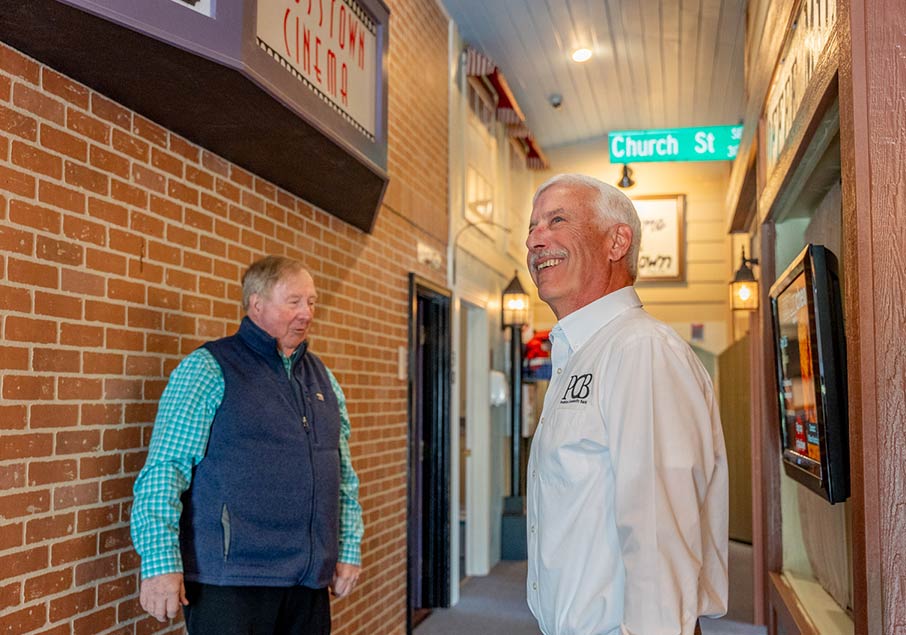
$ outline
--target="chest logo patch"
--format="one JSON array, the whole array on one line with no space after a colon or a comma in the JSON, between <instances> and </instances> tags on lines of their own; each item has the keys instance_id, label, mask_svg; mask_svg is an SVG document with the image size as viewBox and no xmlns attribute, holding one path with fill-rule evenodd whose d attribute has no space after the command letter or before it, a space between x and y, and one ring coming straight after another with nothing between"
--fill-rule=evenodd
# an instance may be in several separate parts
<instances>
[{"instance_id":1,"label":"chest logo patch","mask_svg":"<svg viewBox=\"0 0 906 635\"><path fill-rule=\"evenodd\" d=\"M586 404L588 396L590 395L590 385L593 378L593 374L589 373L580 375L571 375L566 389L560 401L560 404L571 404L575 403Z\"/></svg>"}]
</instances>

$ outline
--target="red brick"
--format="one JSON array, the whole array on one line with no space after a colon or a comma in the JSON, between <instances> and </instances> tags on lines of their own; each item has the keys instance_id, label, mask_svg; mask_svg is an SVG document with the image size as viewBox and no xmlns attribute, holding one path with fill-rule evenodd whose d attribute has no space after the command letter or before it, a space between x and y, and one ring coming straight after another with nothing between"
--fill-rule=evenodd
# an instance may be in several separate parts
<instances>
[{"instance_id":1,"label":"red brick","mask_svg":"<svg viewBox=\"0 0 906 635\"><path fill-rule=\"evenodd\" d=\"M25 480L26 467L24 463L0 466L0 490L7 490L20 488L24 486Z\"/></svg>"},{"instance_id":2,"label":"red brick","mask_svg":"<svg viewBox=\"0 0 906 635\"><path fill-rule=\"evenodd\" d=\"M167 225L167 241L172 244L173 243L194 249L197 248L198 242L198 234L195 232L176 225Z\"/></svg>"},{"instance_id":3,"label":"red brick","mask_svg":"<svg viewBox=\"0 0 906 635\"><path fill-rule=\"evenodd\" d=\"M68 540L55 542L51 547L51 566L57 566L78 560L82 560L93 557L97 554L97 536L93 534L82 536L78 536Z\"/></svg>"},{"instance_id":4,"label":"red brick","mask_svg":"<svg viewBox=\"0 0 906 635\"><path fill-rule=\"evenodd\" d=\"M64 623L46 630L43 630L36 633L33 635L71 635L71 626L68 622L64 622Z\"/></svg>"},{"instance_id":5,"label":"red brick","mask_svg":"<svg viewBox=\"0 0 906 635\"><path fill-rule=\"evenodd\" d=\"M60 343L66 345L88 347L96 347L103 345L103 329L99 327L76 324L62 323L60 329Z\"/></svg>"},{"instance_id":6,"label":"red brick","mask_svg":"<svg viewBox=\"0 0 906 635\"><path fill-rule=\"evenodd\" d=\"M204 316L210 315L211 311L211 301L206 298L184 294L181 303L181 310L187 313Z\"/></svg>"},{"instance_id":7,"label":"red brick","mask_svg":"<svg viewBox=\"0 0 906 635\"><path fill-rule=\"evenodd\" d=\"M68 618L74 615L85 612L95 607L95 596L96 592L94 588L90 588L75 592L67 596L50 601L50 621L53 622Z\"/></svg>"},{"instance_id":8,"label":"red brick","mask_svg":"<svg viewBox=\"0 0 906 635\"><path fill-rule=\"evenodd\" d=\"M0 130L31 141L37 141L37 123L34 118L0 105Z\"/></svg>"},{"instance_id":9,"label":"red brick","mask_svg":"<svg viewBox=\"0 0 906 635\"><path fill-rule=\"evenodd\" d=\"M28 349L23 347L4 346L0 345L0 369L15 370L28 370L29 366L29 358Z\"/></svg>"},{"instance_id":10,"label":"red brick","mask_svg":"<svg viewBox=\"0 0 906 635\"><path fill-rule=\"evenodd\" d=\"M17 282L30 285L56 289L59 285L58 275L59 269L55 266L46 265L24 261L9 257L7 264L7 276L10 281Z\"/></svg>"},{"instance_id":11,"label":"red brick","mask_svg":"<svg viewBox=\"0 0 906 635\"><path fill-rule=\"evenodd\" d=\"M61 431L56 434L56 455L60 456L68 454L94 452L100 449L100 432L96 430L80 431Z\"/></svg>"},{"instance_id":12,"label":"red brick","mask_svg":"<svg viewBox=\"0 0 906 635\"><path fill-rule=\"evenodd\" d=\"M144 249L145 239L138 234L111 228L109 234L109 246L114 250L131 254L141 254Z\"/></svg>"},{"instance_id":13,"label":"red brick","mask_svg":"<svg viewBox=\"0 0 906 635\"><path fill-rule=\"evenodd\" d=\"M103 605L118 600L122 599L138 591L136 583L136 576L122 576L114 580L102 583L98 585L98 605Z\"/></svg>"},{"instance_id":14,"label":"red brick","mask_svg":"<svg viewBox=\"0 0 906 635\"><path fill-rule=\"evenodd\" d=\"M91 197L88 201L88 214L96 218L124 227L128 226L128 211L124 206L112 203Z\"/></svg>"},{"instance_id":15,"label":"red brick","mask_svg":"<svg viewBox=\"0 0 906 635\"><path fill-rule=\"evenodd\" d=\"M173 336L154 333L150 333L147 337L147 342L146 351L154 353L158 353L166 355L175 355L179 353L179 339Z\"/></svg>"},{"instance_id":16,"label":"red brick","mask_svg":"<svg viewBox=\"0 0 906 635\"><path fill-rule=\"evenodd\" d=\"M42 123L40 126L40 142L42 146L49 150L55 151L82 162L87 161L88 146L87 142L69 133Z\"/></svg>"},{"instance_id":17,"label":"red brick","mask_svg":"<svg viewBox=\"0 0 906 635\"><path fill-rule=\"evenodd\" d=\"M17 106L37 115L42 119L47 119L63 126L65 119L65 106L60 102L24 84L16 84L13 93L13 103Z\"/></svg>"},{"instance_id":18,"label":"red brick","mask_svg":"<svg viewBox=\"0 0 906 635\"><path fill-rule=\"evenodd\" d=\"M108 297L113 300L120 300L140 304L145 304L145 284L113 279L108 281L107 290L108 288Z\"/></svg>"},{"instance_id":19,"label":"red brick","mask_svg":"<svg viewBox=\"0 0 906 635\"><path fill-rule=\"evenodd\" d=\"M191 274L174 269L167 269L166 280L168 285L187 291L193 292L197 292L197 275Z\"/></svg>"},{"instance_id":20,"label":"red brick","mask_svg":"<svg viewBox=\"0 0 906 635\"><path fill-rule=\"evenodd\" d=\"M147 450L145 449L136 452L126 452L123 459L123 471L126 473L133 473L139 471L145 464L147 456ZM152 412L152 417L144 418L145 421L149 421L154 417Z\"/></svg>"},{"instance_id":21,"label":"red brick","mask_svg":"<svg viewBox=\"0 0 906 635\"><path fill-rule=\"evenodd\" d=\"M26 543L30 543L59 538L73 534L75 530L75 513L69 513L56 516L31 520L26 523Z\"/></svg>"},{"instance_id":22,"label":"red brick","mask_svg":"<svg viewBox=\"0 0 906 635\"><path fill-rule=\"evenodd\" d=\"M83 252L83 248L78 244L68 241L61 241L38 235L36 247L36 255L42 259L69 265L78 266L82 265Z\"/></svg>"},{"instance_id":23,"label":"red brick","mask_svg":"<svg viewBox=\"0 0 906 635\"><path fill-rule=\"evenodd\" d=\"M54 395L53 377L34 377L23 375L7 375L3 377L3 398L20 400L53 399Z\"/></svg>"},{"instance_id":24,"label":"red brick","mask_svg":"<svg viewBox=\"0 0 906 635\"><path fill-rule=\"evenodd\" d=\"M202 165L209 170L221 176L228 177L230 164L219 156L213 154L206 150L203 149L201 159Z\"/></svg>"},{"instance_id":25,"label":"red brick","mask_svg":"<svg viewBox=\"0 0 906 635\"><path fill-rule=\"evenodd\" d=\"M181 250L170 245L152 240L148 244L148 250L149 258L155 261L169 263L167 264L178 265L181 263Z\"/></svg>"},{"instance_id":26,"label":"red brick","mask_svg":"<svg viewBox=\"0 0 906 635\"><path fill-rule=\"evenodd\" d=\"M140 351L144 350L144 337L143 332L108 328L106 334L106 350L123 350Z\"/></svg>"},{"instance_id":27,"label":"red brick","mask_svg":"<svg viewBox=\"0 0 906 635\"><path fill-rule=\"evenodd\" d=\"M83 354L83 374L123 374L124 356L117 353L101 353L86 351Z\"/></svg>"},{"instance_id":28,"label":"red brick","mask_svg":"<svg viewBox=\"0 0 906 635\"><path fill-rule=\"evenodd\" d=\"M25 582L24 595L26 602L39 598L59 593L71 587L73 578L73 572L71 568L67 568L50 572L30 579Z\"/></svg>"},{"instance_id":29,"label":"red brick","mask_svg":"<svg viewBox=\"0 0 906 635\"><path fill-rule=\"evenodd\" d=\"M125 324L125 307L105 302L85 300L85 321L97 321L109 324L120 325Z\"/></svg>"},{"instance_id":30,"label":"red brick","mask_svg":"<svg viewBox=\"0 0 906 635\"><path fill-rule=\"evenodd\" d=\"M0 308L7 311L26 312L31 312L31 297L28 289L11 287L0 285Z\"/></svg>"},{"instance_id":31,"label":"red brick","mask_svg":"<svg viewBox=\"0 0 906 635\"><path fill-rule=\"evenodd\" d=\"M44 320L40 320L15 316L10 316L6 318L5 329L5 335L6 339L14 341L22 341L36 343L56 343L57 339L57 326L55 322Z\"/></svg>"},{"instance_id":32,"label":"red brick","mask_svg":"<svg viewBox=\"0 0 906 635\"><path fill-rule=\"evenodd\" d=\"M168 183L167 192L170 197L191 205L197 206L199 201L199 190L169 178Z\"/></svg>"},{"instance_id":33,"label":"red brick","mask_svg":"<svg viewBox=\"0 0 906 635\"><path fill-rule=\"evenodd\" d=\"M163 147L167 147L167 142L168 134L166 130L160 126L138 115L133 115L133 132L144 139L148 140L152 143Z\"/></svg>"},{"instance_id":34,"label":"red brick","mask_svg":"<svg viewBox=\"0 0 906 635\"><path fill-rule=\"evenodd\" d=\"M15 223L51 233L59 234L61 230L61 224L62 216L59 212L43 207L36 206L23 201L15 200L11 200L9 206L9 217L11 221Z\"/></svg>"},{"instance_id":35,"label":"red brick","mask_svg":"<svg viewBox=\"0 0 906 635\"><path fill-rule=\"evenodd\" d=\"M33 197L35 190L35 178L30 174L0 165L0 189L20 196Z\"/></svg>"},{"instance_id":36,"label":"red brick","mask_svg":"<svg viewBox=\"0 0 906 635\"><path fill-rule=\"evenodd\" d=\"M27 423L27 406L21 405L2 405L0 408L0 430L20 430L25 428Z\"/></svg>"},{"instance_id":37,"label":"red brick","mask_svg":"<svg viewBox=\"0 0 906 635\"><path fill-rule=\"evenodd\" d=\"M33 60L7 45L0 45L0 69L10 74L23 79L32 84L37 84L39 80L39 65Z\"/></svg>"},{"instance_id":38,"label":"red brick","mask_svg":"<svg viewBox=\"0 0 906 635\"><path fill-rule=\"evenodd\" d=\"M141 428L134 426L127 428L105 430L103 438L103 451L136 449L142 446Z\"/></svg>"},{"instance_id":39,"label":"red brick","mask_svg":"<svg viewBox=\"0 0 906 635\"><path fill-rule=\"evenodd\" d=\"M134 477L130 477L106 480L101 483L101 500L106 501L131 498L134 481Z\"/></svg>"},{"instance_id":40,"label":"red brick","mask_svg":"<svg viewBox=\"0 0 906 635\"><path fill-rule=\"evenodd\" d=\"M85 253L85 264L89 269L102 272L119 275L125 275L127 270L127 261L123 256L105 251L101 251L87 246Z\"/></svg>"},{"instance_id":41,"label":"red brick","mask_svg":"<svg viewBox=\"0 0 906 635\"><path fill-rule=\"evenodd\" d=\"M122 423L122 406L118 404L83 404L81 407L81 425L85 426L90 425L105 425Z\"/></svg>"},{"instance_id":42,"label":"red brick","mask_svg":"<svg viewBox=\"0 0 906 635\"><path fill-rule=\"evenodd\" d=\"M80 460L80 478L85 479L97 478L103 476L107 476L119 473L121 470L121 458L119 454L104 455L85 457ZM104 438L105 447L106 445L107 434L111 431L106 431Z\"/></svg>"},{"instance_id":43,"label":"red brick","mask_svg":"<svg viewBox=\"0 0 906 635\"><path fill-rule=\"evenodd\" d=\"M157 411L157 405L161 395L166 385L166 381L160 380L144 380L144 392L143 397L150 403L134 403L126 405L126 410L125 423L144 423L153 421Z\"/></svg>"},{"instance_id":44,"label":"red brick","mask_svg":"<svg viewBox=\"0 0 906 635\"><path fill-rule=\"evenodd\" d=\"M59 404L45 405L35 404L31 408L30 428L36 428L57 427L72 426L78 424L78 406L74 405L63 405Z\"/></svg>"},{"instance_id":45,"label":"red brick","mask_svg":"<svg viewBox=\"0 0 906 635\"><path fill-rule=\"evenodd\" d=\"M72 507L82 507L98 503L98 489L96 483L86 483L86 484L63 486L57 486L54 490L54 510L60 510Z\"/></svg>"},{"instance_id":46,"label":"red brick","mask_svg":"<svg viewBox=\"0 0 906 635\"><path fill-rule=\"evenodd\" d=\"M130 175L130 161L122 156L109 151L96 145L91 145L89 151L89 160L91 165L100 170L128 179Z\"/></svg>"},{"instance_id":47,"label":"red brick","mask_svg":"<svg viewBox=\"0 0 906 635\"><path fill-rule=\"evenodd\" d=\"M59 460L40 462L34 462L29 463L28 472L28 480L29 486L33 486L60 483L71 481L77 479L77 462L73 459L68 459L64 460Z\"/></svg>"},{"instance_id":48,"label":"red brick","mask_svg":"<svg viewBox=\"0 0 906 635\"><path fill-rule=\"evenodd\" d=\"M96 93L91 93L91 112L98 117L127 130L131 130L132 118L131 112L119 104L108 99Z\"/></svg>"},{"instance_id":49,"label":"red brick","mask_svg":"<svg viewBox=\"0 0 906 635\"><path fill-rule=\"evenodd\" d=\"M81 192L52 183L45 181L41 181L38 186L38 200L50 206L60 208L81 214L85 212L86 206L86 196ZM67 221L74 220L78 218L68 215L64 215L64 232Z\"/></svg>"},{"instance_id":50,"label":"red brick","mask_svg":"<svg viewBox=\"0 0 906 635\"><path fill-rule=\"evenodd\" d=\"M150 330L160 330L162 322L162 315L159 311L137 307L129 307L128 312L128 323L129 327Z\"/></svg>"},{"instance_id":51,"label":"red brick","mask_svg":"<svg viewBox=\"0 0 906 635\"><path fill-rule=\"evenodd\" d=\"M89 583L93 583L100 579L114 577L117 573L117 555L113 555L84 563L76 566L75 575L76 586L82 586ZM100 550L102 553L111 550L103 548L103 534L101 540L102 547Z\"/></svg>"},{"instance_id":52,"label":"red brick","mask_svg":"<svg viewBox=\"0 0 906 635\"><path fill-rule=\"evenodd\" d=\"M13 252L25 255L32 255L34 245L33 234L30 232L19 230L3 223L0 227L0 250L9 252Z\"/></svg>"},{"instance_id":53,"label":"red brick","mask_svg":"<svg viewBox=\"0 0 906 635\"><path fill-rule=\"evenodd\" d=\"M15 582L6 585L0 588L0 613L1 613L11 606L16 606L21 603L20 599L21 585L19 582Z\"/></svg>"},{"instance_id":54,"label":"red brick","mask_svg":"<svg viewBox=\"0 0 906 635\"><path fill-rule=\"evenodd\" d=\"M182 177L184 164L182 159L161 149L155 147L151 149L151 165L161 170L177 177Z\"/></svg>"},{"instance_id":55,"label":"red brick","mask_svg":"<svg viewBox=\"0 0 906 635\"><path fill-rule=\"evenodd\" d=\"M96 400L101 398L102 380L98 379L88 379L80 377L60 377L58 380L58 398L62 400Z\"/></svg>"},{"instance_id":56,"label":"red brick","mask_svg":"<svg viewBox=\"0 0 906 635\"><path fill-rule=\"evenodd\" d=\"M5 523L0 524L0 551L5 551L15 547L18 547L24 544L24 523L13 523L9 524Z\"/></svg>"},{"instance_id":57,"label":"red brick","mask_svg":"<svg viewBox=\"0 0 906 635\"><path fill-rule=\"evenodd\" d=\"M42 626L46 623L47 619L46 605L41 604L32 606L10 613L4 612L0 618L0 632L5 633L25 633L30 632Z\"/></svg>"},{"instance_id":58,"label":"red brick","mask_svg":"<svg viewBox=\"0 0 906 635\"><path fill-rule=\"evenodd\" d=\"M134 207L144 208L147 206L148 194L142 189L124 182L117 179L112 179L111 184L111 196L115 199Z\"/></svg>"},{"instance_id":59,"label":"red brick","mask_svg":"<svg viewBox=\"0 0 906 635\"><path fill-rule=\"evenodd\" d=\"M105 246L107 241L107 230L103 225L86 220L77 216L66 215L63 219L63 232L65 236L80 243L91 243L100 246Z\"/></svg>"},{"instance_id":60,"label":"red brick","mask_svg":"<svg viewBox=\"0 0 906 635\"><path fill-rule=\"evenodd\" d=\"M78 511L78 517L77 526L80 533L97 530L101 528L110 526L119 522L119 503L105 506L87 509L82 509ZM82 459L83 463L89 459Z\"/></svg>"},{"instance_id":61,"label":"red brick","mask_svg":"<svg viewBox=\"0 0 906 635\"><path fill-rule=\"evenodd\" d=\"M5 495L0 498L0 519L10 519L18 517L28 516L49 511L50 507L50 496L47 490ZM4 571L7 576L13 576L17 573L12 573L2 564L4 560L0 559L0 571Z\"/></svg>"},{"instance_id":62,"label":"red brick","mask_svg":"<svg viewBox=\"0 0 906 635\"><path fill-rule=\"evenodd\" d=\"M72 131L101 143L109 144L110 136L110 127L106 122L86 114L78 110L70 108L67 112L67 127Z\"/></svg>"},{"instance_id":63,"label":"red brick","mask_svg":"<svg viewBox=\"0 0 906 635\"><path fill-rule=\"evenodd\" d=\"M187 165L185 169L186 173L185 176L186 180L198 186L204 190L212 190L214 185L214 177L210 174L204 171L198 169L192 166Z\"/></svg>"},{"instance_id":64,"label":"red brick","mask_svg":"<svg viewBox=\"0 0 906 635\"><path fill-rule=\"evenodd\" d=\"M80 358L81 356L80 352L76 350L61 350L57 348L42 348L36 347L33 351L32 365L34 370L40 372L51 372L78 373L81 368Z\"/></svg>"},{"instance_id":65,"label":"red brick","mask_svg":"<svg viewBox=\"0 0 906 635\"><path fill-rule=\"evenodd\" d=\"M159 357L155 356L147 356L129 355L126 360L126 375L132 375L149 376L156 377L161 375L161 361Z\"/></svg>"},{"instance_id":66,"label":"red brick","mask_svg":"<svg viewBox=\"0 0 906 635\"><path fill-rule=\"evenodd\" d=\"M135 184L145 190L149 190L160 193L166 193L166 176L145 166L137 164L132 164L132 179Z\"/></svg>"},{"instance_id":67,"label":"red brick","mask_svg":"<svg viewBox=\"0 0 906 635\"><path fill-rule=\"evenodd\" d=\"M135 159L142 161L147 162L149 158L149 147L148 143L129 134L117 129L113 129L112 138L112 144L113 148Z\"/></svg>"},{"instance_id":68,"label":"red brick","mask_svg":"<svg viewBox=\"0 0 906 635\"><path fill-rule=\"evenodd\" d=\"M128 277L137 280L142 280L152 283L160 283L163 279L163 267L159 265L151 264L141 259L133 259L128 260Z\"/></svg>"},{"instance_id":69,"label":"red brick","mask_svg":"<svg viewBox=\"0 0 906 635\"><path fill-rule=\"evenodd\" d=\"M105 174L96 170L77 164L67 160L65 163L65 181L70 184L74 185L99 194L107 195L109 191L109 177Z\"/></svg>"},{"instance_id":70,"label":"red brick","mask_svg":"<svg viewBox=\"0 0 906 635\"><path fill-rule=\"evenodd\" d=\"M117 624L117 617L116 610L112 607L108 607L85 616L77 618L73 624L73 635L90 635L102 632L108 632L109 629ZM122 630L110 632L110 635L125 635ZM132 635L132 630L130 627L127 632Z\"/></svg>"},{"instance_id":71,"label":"red brick","mask_svg":"<svg viewBox=\"0 0 906 635\"><path fill-rule=\"evenodd\" d=\"M89 92L87 88L74 82L68 78L46 67L42 67L42 87L47 91L61 97L70 102L83 108L88 108L88 98Z\"/></svg>"},{"instance_id":72,"label":"red brick","mask_svg":"<svg viewBox=\"0 0 906 635\"><path fill-rule=\"evenodd\" d=\"M62 174L62 159L55 155L49 153L27 144L15 140L12 145L11 156L12 163L29 171L40 173L55 179L59 179Z\"/></svg>"}]
</instances>

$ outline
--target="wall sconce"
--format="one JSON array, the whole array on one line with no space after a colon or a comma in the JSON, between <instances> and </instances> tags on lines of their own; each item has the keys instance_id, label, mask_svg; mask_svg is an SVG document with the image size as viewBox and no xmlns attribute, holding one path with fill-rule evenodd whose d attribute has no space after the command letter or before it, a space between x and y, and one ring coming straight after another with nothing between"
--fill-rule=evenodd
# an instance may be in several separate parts
<instances>
[{"instance_id":1,"label":"wall sconce","mask_svg":"<svg viewBox=\"0 0 906 635\"><path fill-rule=\"evenodd\" d=\"M528 323L529 297L522 286L519 281L517 272L504 290L502 296L502 323L503 327L519 327Z\"/></svg>"},{"instance_id":2,"label":"wall sconce","mask_svg":"<svg viewBox=\"0 0 906 635\"><path fill-rule=\"evenodd\" d=\"M631 187L635 185L635 181L631 178L632 172L628 165L624 164L622 170L622 178L618 181L617 186L621 188L627 188Z\"/></svg>"},{"instance_id":3,"label":"wall sconce","mask_svg":"<svg viewBox=\"0 0 906 635\"><path fill-rule=\"evenodd\" d=\"M746 258L744 247L742 247L742 255L741 266L736 272L733 279L730 283L731 301L731 306L734 311L740 310L751 311L758 309L758 283L750 266L758 264L758 258Z\"/></svg>"}]
</instances>

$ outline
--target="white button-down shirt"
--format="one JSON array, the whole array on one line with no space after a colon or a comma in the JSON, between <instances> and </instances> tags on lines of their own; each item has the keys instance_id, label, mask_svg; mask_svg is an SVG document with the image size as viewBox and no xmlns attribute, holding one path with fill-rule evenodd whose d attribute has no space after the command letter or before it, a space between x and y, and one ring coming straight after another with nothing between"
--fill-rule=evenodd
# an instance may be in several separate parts
<instances>
[{"instance_id":1,"label":"white button-down shirt","mask_svg":"<svg viewBox=\"0 0 906 635\"><path fill-rule=\"evenodd\" d=\"M690 348L671 328L644 313L635 290L630 286L605 296L561 319L551 332L553 373L532 446L528 472L528 603L545 635L692 635L698 616L719 616L726 612L728 504L727 462L718 408L709 376Z\"/></svg>"}]
</instances>

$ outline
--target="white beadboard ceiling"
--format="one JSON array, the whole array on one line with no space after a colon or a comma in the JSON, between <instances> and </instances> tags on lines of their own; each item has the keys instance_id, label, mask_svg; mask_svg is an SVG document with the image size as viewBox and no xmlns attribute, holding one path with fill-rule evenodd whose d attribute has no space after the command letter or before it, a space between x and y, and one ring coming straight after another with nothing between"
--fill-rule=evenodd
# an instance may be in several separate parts
<instances>
[{"instance_id":1,"label":"white beadboard ceiling","mask_svg":"<svg viewBox=\"0 0 906 635\"><path fill-rule=\"evenodd\" d=\"M532 132L544 150L597 138L613 130L739 124L744 116L744 80L745 0L441 0L467 43L493 59L507 80ZM576 64L569 58L574 49L585 46L595 52L591 60ZM562 106L555 110L548 101L552 93L562 94Z\"/></svg>"}]
</instances>

